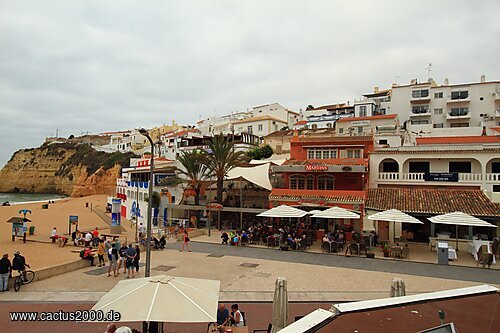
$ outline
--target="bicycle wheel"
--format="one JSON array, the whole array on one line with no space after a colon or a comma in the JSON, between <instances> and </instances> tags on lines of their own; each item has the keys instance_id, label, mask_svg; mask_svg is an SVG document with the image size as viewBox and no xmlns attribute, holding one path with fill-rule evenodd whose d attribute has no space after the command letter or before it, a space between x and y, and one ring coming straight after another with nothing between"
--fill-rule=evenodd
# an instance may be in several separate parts
<instances>
[{"instance_id":1,"label":"bicycle wheel","mask_svg":"<svg viewBox=\"0 0 500 333\"><path fill-rule=\"evenodd\" d=\"M31 270L27 270L26 273L26 281L23 282L23 284L28 284L32 282L35 277L35 272Z\"/></svg>"},{"instance_id":2,"label":"bicycle wheel","mask_svg":"<svg viewBox=\"0 0 500 333\"><path fill-rule=\"evenodd\" d=\"M14 281L14 289L16 292L19 291L20 287L21 287L22 281L21 276L17 276Z\"/></svg>"}]
</instances>

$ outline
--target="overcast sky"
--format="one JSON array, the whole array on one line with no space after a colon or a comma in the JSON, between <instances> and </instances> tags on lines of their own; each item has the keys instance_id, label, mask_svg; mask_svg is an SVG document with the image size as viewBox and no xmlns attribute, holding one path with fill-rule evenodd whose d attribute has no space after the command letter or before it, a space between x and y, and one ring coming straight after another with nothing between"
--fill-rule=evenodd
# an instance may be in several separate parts
<instances>
[{"instance_id":1,"label":"overcast sky","mask_svg":"<svg viewBox=\"0 0 500 333\"><path fill-rule=\"evenodd\" d=\"M76 1L8 1L0 0L0 129L1 133L0 167L17 149L37 146L59 129L62 136L73 134L154 126L175 121L193 125L200 117L245 109L274 101L297 111L309 104L318 105L352 100L372 90L374 86L387 87L398 78L398 83L408 83L411 78L427 79L426 65L432 61L434 78L439 84L448 76L451 83L478 81L482 73L489 80L500 80L500 25L498 21L500 1L276 1Z\"/></svg>"}]
</instances>

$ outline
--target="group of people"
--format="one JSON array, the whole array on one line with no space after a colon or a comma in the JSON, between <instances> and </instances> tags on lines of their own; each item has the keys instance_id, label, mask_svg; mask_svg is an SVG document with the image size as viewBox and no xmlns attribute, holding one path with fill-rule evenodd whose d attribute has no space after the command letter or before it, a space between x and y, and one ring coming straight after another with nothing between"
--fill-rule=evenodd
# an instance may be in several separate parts
<instances>
[{"instance_id":1,"label":"group of people","mask_svg":"<svg viewBox=\"0 0 500 333\"><path fill-rule=\"evenodd\" d=\"M217 329L223 328L227 326L236 326L238 327L245 326L245 321L242 313L239 309L238 304L231 304L231 312L229 312L224 303L220 303L217 312L217 321L216 325Z\"/></svg>"},{"instance_id":2,"label":"group of people","mask_svg":"<svg viewBox=\"0 0 500 333\"><path fill-rule=\"evenodd\" d=\"M250 243L250 235L244 230L240 231L231 231L228 233L224 230L221 235L222 243L224 245L230 245L235 246L242 245Z\"/></svg>"},{"instance_id":3,"label":"group of people","mask_svg":"<svg viewBox=\"0 0 500 333\"><path fill-rule=\"evenodd\" d=\"M25 257L21 255L19 251L15 251L13 261L11 262L8 254L4 254L0 260L0 292L8 291L8 284L9 280L12 276L12 271L17 271L22 275L24 280L26 280L26 267L30 268L29 264L27 264Z\"/></svg>"},{"instance_id":4,"label":"group of people","mask_svg":"<svg viewBox=\"0 0 500 333\"><path fill-rule=\"evenodd\" d=\"M136 276L139 271L140 255L141 251L139 246L131 243L127 244L126 242L122 245L117 237L111 241L103 237L99 239L97 247L97 254L99 263L97 267L105 267L105 257L107 256L109 264L108 265L108 277L111 277L112 272L114 277L118 277L122 265L124 274L127 274L127 278L132 278ZM91 266L95 266L94 263L95 256L93 252L93 247L90 245L83 250L82 250L80 255L83 260L88 260L91 262Z\"/></svg>"}]
</instances>

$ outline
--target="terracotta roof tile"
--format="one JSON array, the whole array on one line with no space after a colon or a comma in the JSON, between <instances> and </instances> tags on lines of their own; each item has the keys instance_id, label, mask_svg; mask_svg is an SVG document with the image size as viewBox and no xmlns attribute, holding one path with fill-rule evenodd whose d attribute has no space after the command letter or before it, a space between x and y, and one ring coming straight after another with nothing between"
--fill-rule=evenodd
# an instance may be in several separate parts
<instances>
[{"instance_id":1,"label":"terracotta roof tile","mask_svg":"<svg viewBox=\"0 0 500 333\"><path fill-rule=\"evenodd\" d=\"M397 209L404 212L411 213L441 214L459 211L475 216L500 217L500 210L498 206L490 201L490 200L481 190L451 190L445 189L441 190L433 189L411 189L389 188L376 188L374 189L369 189L365 207L368 209L380 210Z\"/></svg>"},{"instance_id":2,"label":"terracotta roof tile","mask_svg":"<svg viewBox=\"0 0 500 333\"><path fill-rule=\"evenodd\" d=\"M370 116L362 117L346 118L342 118L337 120L337 122L346 122L364 120L369 120L388 119L393 119L397 117L397 114L387 114L389 115L384 115Z\"/></svg>"},{"instance_id":3,"label":"terracotta roof tile","mask_svg":"<svg viewBox=\"0 0 500 333\"><path fill-rule=\"evenodd\" d=\"M284 162L283 165L363 165L368 166L368 159L358 158L360 159L339 158L337 159L325 159L317 160L313 159L305 160L300 160L290 159Z\"/></svg>"},{"instance_id":4,"label":"terracotta roof tile","mask_svg":"<svg viewBox=\"0 0 500 333\"><path fill-rule=\"evenodd\" d=\"M296 122L294 125L294 126L299 125L303 125L307 124L307 120L303 120Z\"/></svg>"},{"instance_id":5,"label":"terracotta roof tile","mask_svg":"<svg viewBox=\"0 0 500 333\"><path fill-rule=\"evenodd\" d=\"M374 137L370 135L356 136L334 136L334 133L326 133L322 136L315 136L314 134L308 135L300 135L300 142L321 142L332 143L351 144L354 142L372 142Z\"/></svg>"},{"instance_id":6,"label":"terracotta roof tile","mask_svg":"<svg viewBox=\"0 0 500 333\"><path fill-rule=\"evenodd\" d=\"M418 145L443 144L449 145L450 144L458 144L481 143L500 143L500 136L462 136L458 137L426 137L416 138L417 144Z\"/></svg>"}]
</instances>

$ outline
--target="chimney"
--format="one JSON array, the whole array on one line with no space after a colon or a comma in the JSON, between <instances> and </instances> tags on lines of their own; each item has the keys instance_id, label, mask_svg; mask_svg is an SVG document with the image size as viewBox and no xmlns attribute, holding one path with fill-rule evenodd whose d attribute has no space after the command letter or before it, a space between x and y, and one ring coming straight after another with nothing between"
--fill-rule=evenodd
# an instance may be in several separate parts
<instances>
[{"instance_id":1,"label":"chimney","mask_svg":"<svg viewBox=\"0 0 500 333\"><path fill-rule=\"evenodd\" d=\"M486 82L486 78L484 74L482 76L481 74L480 81L481 83L485 83Z\"/></svg>"},{"instance_id":2,"label":"chimney","mask_svg":"<svg viewBox=\"0 0 500 333\"><path fill-rule=\"evenodd\" d=\"M416 85L417 83L417 79L413 79L410 81L410 85Z\"/></svg>"},{"instance_id":3,"label":"chimney","mask_svg":"<svg viewBox=\"0 0 500 333\"><path fill-rule=\"evenodd\" d=\"M374 93L378 93L379 92L379 88L380 87L376 86L374 88Z\"/></svg>"},{"instance_id":4,"label":"chimney","mask_svg":"<svg viewBox=\"0 0 500 333\"><path fill-rule=\"evenodd\" d=\"M450 79L446 78L444 80L444 86L448 86L449 84L449 80Z\"/></svg>"},{"instance_id":5,"label":"chimney","mask_svg":"<svg viewBox=\"0 0 500 333\"><path fill-rule=\"evenodd\" d=\"M392 84L392 88L396 87L399 85L395 82L393 83Z\"/></svg>"},{"instance_id":6,"label":"chimney","mask_svg":"<svg viewBox=\"0 0 500 333\"><path fill-rule=\"evenodd\" d=\"M291 140L291 142L299 142L299 134L297 129L294 129L293 132L293 136Z\"/></svg>"}]
</instances>

